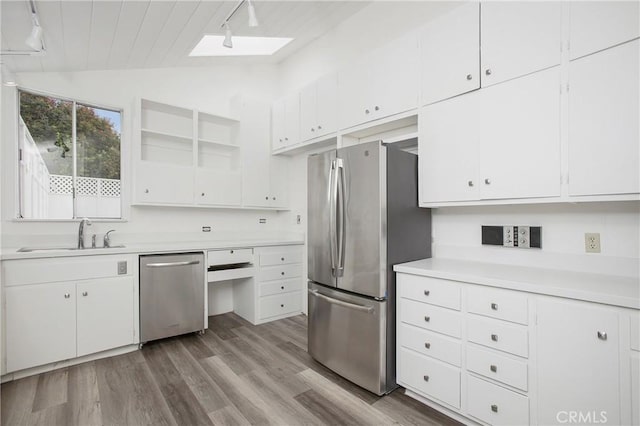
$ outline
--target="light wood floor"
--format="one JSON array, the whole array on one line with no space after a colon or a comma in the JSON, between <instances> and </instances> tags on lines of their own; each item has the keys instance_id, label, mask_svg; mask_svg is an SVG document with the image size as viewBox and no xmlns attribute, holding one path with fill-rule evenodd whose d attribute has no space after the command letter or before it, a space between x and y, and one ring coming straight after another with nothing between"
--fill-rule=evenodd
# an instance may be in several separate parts
<instances>
[{"instance_id":1,"label":"light wood floor","mask_svg":"<svg viewBox=\"0 0 640 426\"><path fill-rule=\"evenodd\" d=\"M312 360L306 351L306 317L302 315L255 327L233 313L210 317L209 329L203 336L188 335L147 344L140 351L87 363L6 383L1 386L1 425L79 425L234 425L238 424L315 425L422 425L457 424L450 419L404 395L402 388L382 399L354 385Z\"/></svg>"}]
</instances>

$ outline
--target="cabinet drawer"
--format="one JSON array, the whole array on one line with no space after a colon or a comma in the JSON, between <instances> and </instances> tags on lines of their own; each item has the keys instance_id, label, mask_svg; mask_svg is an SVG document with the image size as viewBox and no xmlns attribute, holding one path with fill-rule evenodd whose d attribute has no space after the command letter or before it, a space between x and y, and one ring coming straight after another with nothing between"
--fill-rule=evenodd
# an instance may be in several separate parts
<instances>
[{"instance_id":1,"label":"cabinet drawer","mask_svg":"<svg viewBox=\"0 0 640 426\"><path fill-rule=\"evenodd\" d=\"M253 249L230 249L228 250L217 250L208 252L208 266L224 265L242 263L247 263L253 261Z\"/></svg>"},{"instance_id":2,"label":"cabinet drawer","mask_svg":"<svg viewBox=\"0 0 640 426\"><path fill-rule=\"evenodd\" d=\"M461 365L461 345L460 341L406 324L402 323L399 328L399 334L398 345L412 349L423 354L454 365L460 367Z\"/></svg>"},{"instance_id":3,"label":"cabinet drawer","mask_svg":"<svg viewBox=\"0 0 640 426\"><path fill-rule=\"evenodd\" d=\"M522 326L484 318L473 314L469 314L467 322L467 337L469 341L510 353L523 357L528 357L528 331L526 327Z\"/></svg>"},{"instance_id":4,"label":"cabinet drawer","mask_svg":"<svg viewBox=\"0 0 640 426\"><path fill-rule=\"evenodd\" d=\"M262 297L259 300L260 313L259 318L264 319L286 314L301 312L301 293L298 291L294 292Z\"/></svg>"},{"instance_id":5,"label":"cabinet drawer","mask_svg":"<svg viewBox=\"0 0 640 426\"><path fill-rule=\"evenodd\" d=\"M434 278L405 274L398 274L397 279L397 283L401 297L453 309L460 310L461 300L461 287L456 282Z\"/></svg>"},{"instance_id":6,"label":"cabinet drawer","mask_svg":"<svg viewBox=\"0 0 640 426\"><path fill-rule=\"evenodd\" d=\"M636 314L632 314L630 317L630 332L631 330L630 343L631 349L636 351L640 351L640 315Z\"/></svg>"},{"instance_id":7,"label":"cabinet drawer","mask_svg":"<svg viewBox=\"0 0 640 426\"><path fill-rule=\"evenodd\" d=\"M484 376L520 389L524 391L528 391L528 367L526 362L515 360L495 351L487 350L481 348L473 345L468 345L466 353L466 369Z\"/></svg>"},{"instance_id":8,"label":"cabinet drawer","mask_svg":"<svg viewBox=\"0 0 640 426\"><path fill-rule=\"evenodd\" d=\"M261 268L260 269L258 275L260 281L280 280L289 278L300 277L302 276L302 264L288 264L290 265L285 265Z\"/></svg>"},{"instance_id":9,"label":"cabinet drawer","mask_svg":"<svg viewBox=\"0 0 640 426\"><path fill-rule=\"evenodd\" d=\"M467 404L468 414L489 424L494 425L529 425L529 401L527 397L490 383L472 376L468 376L467 397Z\"/></svg>"},{"instance_id":10,"label":"cabinet drawer","mask_svg":"<svg viewBox=\"0 0 640 426\"><path fill-rule=\"evenodd\" d=\"M267 282L259 284L259 296L265 296L285 293L293 291L297 291L301 290L301 279L290 279L292 280L272 281Z\"/></svg>"},{"instance_id":11,"label":"cabinet drawer","mask_svg":"<svg viewBox=\"0 0 640 426\"><path fill-rule=\"evenodd\" d=\"M461 336L461 318L460 313L452 310L410 300L406 299L400 299L401 321L410 324L426 329L434 331L458 338Z\"/></svg>"},{"instance_id":12,"label":"cabinet drawer","mask_svg":"<svg viewBox=\"0 0 640 426\"><path fill-rule=\"evenodd\" d=\"M456 408L460 408L460 370L456 368L433 359L419 354L404 348L399 349L398 370L398 382L403 385L410 387L428 396L436 399Z\"/></svg>"},{"instance_id":13,"label":"cabinet drawer","mask_svg":"<svg viewBox=\"0 0 640 426\"><path fill-rule=\"evenodd\" d=\"M482 286L469 286L466 293L467 306L469 312L523 324L528 324L528 298L526 294L512 291L493 289Z\"/></svg>"},{"instance_id":14,"label":"cabinet drawer","mask_svg":"<svg viewBox=\"0 0 640 426\"><path fill-rule=\"evenodd\" d=\"M270 253L260 253L260 266L270 266L283 264L302 263L302 251L286 251L288 252Z\"/></svg>"}]
</instances>

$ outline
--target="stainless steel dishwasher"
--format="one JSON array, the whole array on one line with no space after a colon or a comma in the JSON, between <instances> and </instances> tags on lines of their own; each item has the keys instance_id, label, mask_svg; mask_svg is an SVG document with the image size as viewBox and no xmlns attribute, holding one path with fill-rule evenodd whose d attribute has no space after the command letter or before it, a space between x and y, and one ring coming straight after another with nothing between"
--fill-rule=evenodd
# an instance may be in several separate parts
<instances>
[{"instance_id":1,"label":"stainless steel dishwasher","mask_svg":"<svg viewBox=\"0 0 640 426\"><path fill-rule=\"evenodd\" d=\"M191 332L201 331L205 330L205 302L204 257L203 253L182 253L178 254L143 255L139 257L140 282L140 329L141 343Z\"/></svg>"}]
</instances>

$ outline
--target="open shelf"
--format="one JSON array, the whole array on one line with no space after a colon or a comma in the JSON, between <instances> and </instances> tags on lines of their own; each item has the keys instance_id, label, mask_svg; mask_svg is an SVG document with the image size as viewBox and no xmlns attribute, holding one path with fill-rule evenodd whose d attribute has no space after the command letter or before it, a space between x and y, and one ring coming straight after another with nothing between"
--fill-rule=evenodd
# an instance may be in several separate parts
<instances>
[{"instance_id":1,"label":"open shelf","mask_svg":"<svg viewBox=\"0 0 640 426\"><path fill-rule=\"evenodd\" d=\"M201 143L214 145L220 148L225 149L239 149L238 145L235 145L228 142L225 142L217 140L212 140L200 138L198 140L199 145Z\"/></svg>"},{"instance_id":2,"label":"open shelf","mask_svg":"<svg viewBox=\"0 0 640 426\"><path fill-rule=\"evenodd\" d=\"M171 133L160 131L144 128L142 128L141 131L144 134L148 134L157 136L162 137L176 139L182 139L191 143L193 139L192 136L188 136L179 134Z\"/></svg>"}]
</instances>

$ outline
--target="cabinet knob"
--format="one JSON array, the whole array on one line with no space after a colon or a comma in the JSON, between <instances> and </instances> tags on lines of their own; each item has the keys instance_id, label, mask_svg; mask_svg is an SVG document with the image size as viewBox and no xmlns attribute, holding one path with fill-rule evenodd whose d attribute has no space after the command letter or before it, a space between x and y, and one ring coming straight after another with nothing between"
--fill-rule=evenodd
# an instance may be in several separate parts
<instances>
[{"instance_id":1,"label":"cabinet knob","mask_svg":"<svg viewBox=\"0 0 640 426\"><path fill-rule=\"evenodd\" d=\"M201 192L201 196L205 196L205 195L204 191L202 194Z\"/></svg>"},{"instance_id":2,"label":"cabinet knob","mask_svg":"<svg viewBox=\"0 0 640 426\"><path fill-rule=\"evenodd\" d=\"M426 342L425 344L425 348L428 349L430 349L430 345L431 346L429 342Z\"/></svg>"},{"instance_id":3,"label":"cabinet knob","mask_svg":"<svg viewBox=\"0 0 640 426\"><path fill-rule=\"evenodd\" d=\"M319 125L318 124L317 129L321 130L319 129L322 129L322 127L323 126Z\"/></svg>"},{"instance_id":4,"label":"cabinet knob","mask_svg":"<svg viewBox=\"0 0 640 426\"><path fill-rule=\"evenodd\" d=\"M284 304L279 305L283 308L284 306Z\"/></svg>"},{"instance_id":5,"label":"cabinet knob","mask_svg":"<svg viewBox=\"0 0 640 426\"><path fill-rule=\"evenodd\" d=\"M369 109L365 109L365 114L369 114L370 113Z\"/></svg>"},{"instance_id":6,"label":"cabinet knob","mask_svg":"<svg viewBox=\"0 0 640 426\"><path fill-rule=\"evenodd\" d=\"M425 322L430 322L430 316L425 316L424 318Z\"/></svg>"},{"instance_id":7,"label":"cabinet knob","mask_svg":"<svg viewBox=\"0 0 640 426\"><path fill-rule=\"evenodd\" d=\"M284 290L286 288L283 286L281 286L281 290Z\"/></svg>"},{"instance_id":8,"label":"cabinet knob","mask_svg":"<svg viewBox=\"0 0 640 426\"><path fill-rule=\"evenodd\" d=\"M284 276L285 274L284 270L282 273L281 271L281 275Z\"/></svg>"},{"instance_id":9,"label":"cabinet knob","mask_svg":"<svg viewBox=\"0 0 640 426\"><path fill-rule=\"evenodd\" d=\"M230 254L233 254L234 252L234 250L230 250Z\"/></svg>"},{"instance_id":10,"label":"cabinet knob","mask_svg":"<svg viewBox=\"0 0 640 426\"><path fill-rule=\"evenodd\" d=\"M283 142L283 139L281 138L280 137L279 142Z\"/></svg>"},{"instance_id":11,"label":"cabinet knob","mask_svg":"<svg viewBox=\"0 0 640 426\"><path fill-rule=\"evenodd\" d=\"M82 296L86 297L87 295L88 297L88 293L89 292L86 291L82 292Z\"/></svg>"},{"instance_id":12,"label":"cabinet knob","mask_svg":"<svg viewBox=\"0 0 640 426\"><path fill-rule=\"evenodd\" d=\"M495 365L491 365L490 367L490 371L494 372L495 374L497 371L497 366Z\"/></svg>"},{"instance_id":13,"label":"cabinet knob","mask_svg":"<svg viewBox=\"0 0 640 426\"><path fill-rule=\"evenodd\" d=\"M499 341L498 340L498 338L497 334L491 334L491 340L495 342Z\"/></svg>"},{"instance_id":14,"label":"cabinet knob","mask_svg":"<svg viewBox=\"0 0 640 426\"><path fill-rule=\"evenodd\" d=\"M485 72L486 75L488 76L492 74L492 70L490 69L486 69Z\"/></svg>"},{"instance_id":15,"label":"cabinet knob","mask_svg":"<svg viewBox=\"0 0 640 426\"><path fill-rule=\"evenodd\" d=\"M65 293L64 296L65 299L69 299L70 298L70 294L69 293Z\"/></svg>"},{"instance_id":16,"label":"cabinet knob","mask_svg":"<svg viewBox=\"0 0 640 426\"><path fill-rule=\"evenodd\" d=\"M423 378L424 381L427 382L429 381L429 377L428 375L424 375Z\"/></svg>"},{"instance_id":17,"label":"cabinet knob","mask_svg":"<svg viewBox=\"0 0 640 426\"><path fill-rule=\"evenodd\" d=\"M484 181L484 182L486 185L490 185L491 184L491 180L489 178L485 178Z\"/></svg>"},{"instance_id":18,"label":"cabinet knob","mask_svg":"<svg viewBox=\"0 0 640 426\"><path fill-rule=\"evenodd\" d=\"M491 308L492 310L496 310L497 311L498 309L498 305L495 303L491 303Z\"/></svg>"},{"instance_id":19,"label":"cabinet knob","mask_svg":"<svg viewBox=\"0 0 640 426\"><path fill-rule=\"evenodd\" d=\"M428 290L424 290L424 294L425 296L429 296L430 295L430 291Z\"/></svg>"},{"instance_id":20,"label":"cabinet knob","mask_svg":"<svg viewBox=\"0 0 640 426\"><path fill-rule=\"evenodd\" d=\"M467 74L466 79L468 80L472 80L473 76L472 78L472 74Z\"/></svg>"},{"instance_id":21,"label":"cabinet knob","mask_svg":"<svg viewBox=\"0 0 640 426\"><path fill-rule=\"evenodd\" d=\"M605 341L607 340L607 333L605 332L598 331L597 334L598 339Z\"/></svg>"},{"instance_id":22,"label":"cabinet knob","mask_svg":"<svg viewBox=\"0 0 640 426\"><path fill-rule=\"evenodd\" d=\"M272 200L275 201L276 199L276 197L272 197Z\"/></svg>"},{"instance_id":23,"label":"cabinet knob","mask_svg":"<svg viewBox=\"0 0 640 426\"><path fill-rule=\"evenodd\" d=\"M286 259L283 257L281 257L281 261L284 261Z\"/></svg>"},{"instance_id":24,"label":"cabinet knob","mask_svg":"<svg viewBox=\"0 0 640 426\"><path fill-rule=\"evenodd\" d=\"M498 406L494 404L492 405L491 406L491 411L497 413L498 411Z\"/></svg>"},{"instance_id":25,"label":"cabinet knob","mask_svg":"<svg viewBox=\"0 0 640 426\"><path fill-rule=\"evenodd\" d=\"M285 141L288 141L289 140L286 136L285 139Z\"/></svg>"},{"instance_id":26,"label":"cabinet knob","mask_svg":"<svg viewBox=\"0 0 640 426\"><path fill-rule=\"evenodd\" d=\"M269 200L269 197L267 196L266 195L265 200Z\"/></svg>"},{"instance_id":27,"label":"cabinet knob","mask_svg":"<svg viewBox=\"0 0 640 426\"><path fill-rule=\"evenodd\" d=\"M468 186L471 187L475 186L474 185L473 181L469 180L468 182Z\"/></svg>"},{"instance_id":28,"label":"cabinet knob","mask_svg":"<svg viewBox=\"0 0 640 426\"><path fill-rule=\"evenodd\" d=\"M144 192L148 194L149 193L149 189L145 189L145 191Z\"/></svg>"},{"instance_id":29,"label":"cabinet knob","mask_svg":"<svg viewBox=\"0 0 640 426\"><path fill-rule=\"evenodd\" d=\"M380 109L380 107L379 106L375 106L374 109L375 111L379 111Z\"/></svg>"},{"instance_id":30,"label":"cabinet knob","mask_svg":"<svg viewBox=\"0 0 640 426\"><path fill-rule=\"evenodd\" d=\"M315 132L315 128L312 127L311 130L313 132Z\"/></svg>"}]
</instances>

